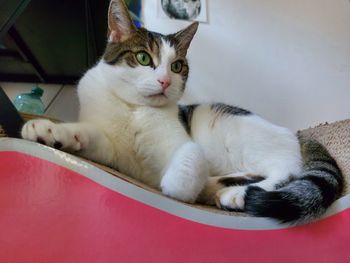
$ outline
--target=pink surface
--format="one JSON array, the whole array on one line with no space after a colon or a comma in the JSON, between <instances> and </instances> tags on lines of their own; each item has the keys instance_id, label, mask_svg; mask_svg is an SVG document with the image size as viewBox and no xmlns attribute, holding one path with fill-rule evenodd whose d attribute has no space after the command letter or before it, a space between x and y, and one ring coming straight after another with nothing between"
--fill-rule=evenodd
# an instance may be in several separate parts
<instances>
[{"instance_id":1,"label":"pink surface","mask_svg":"<svg viewBox=\"0 0 350 263\"><path fill-rule=\"evenodd\" d=\"M350 209L311 225L287 229L254 231L250 230L232 230L209 226L186 220L148 206L112 191L68 169L38 158L15 152L0 152L0 262L256 262L350 262Z\"/></svg>"}]
</instances>

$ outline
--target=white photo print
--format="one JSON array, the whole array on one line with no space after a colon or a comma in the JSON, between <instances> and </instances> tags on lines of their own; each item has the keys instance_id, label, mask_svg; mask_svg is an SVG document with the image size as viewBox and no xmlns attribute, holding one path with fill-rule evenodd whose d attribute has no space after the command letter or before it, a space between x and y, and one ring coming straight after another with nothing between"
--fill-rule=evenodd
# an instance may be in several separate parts
<instances>
[{"instance_id":1,"label":"white photo print","mask_svg":"<svg viewBox=\"0 0 350 263\"><path fill-rule=\"evenodd\" d=\"M158 0L158 13L160 17L164 18L177 19L191 21L195 21L206 22L207 20L206 0Z\"/></svg>"}]
</instances>

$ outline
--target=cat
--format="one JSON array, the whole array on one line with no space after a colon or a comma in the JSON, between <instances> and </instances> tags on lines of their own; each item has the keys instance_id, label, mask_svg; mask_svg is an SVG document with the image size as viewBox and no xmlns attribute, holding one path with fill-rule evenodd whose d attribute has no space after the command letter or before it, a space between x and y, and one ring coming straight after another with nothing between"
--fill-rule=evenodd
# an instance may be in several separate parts
<instances>
[{"instance_id":1,"label":"cat","mask_svg":"<svg viewBox=\"0 0 350 263\"><path fill-rule=\"evenodd\" d=\"M199 0L162 0L161 2L163 10L164 10L169 17L178 19L189 20L193 20L198 17L199 14L201 10L201 1Z\"/></svg>"},{"instance_id":2,"label":"cat","mask_svg":"<svg viewBox=\"0 0 350 263\"><path fill-rule=\"evenodd\" d=\"M135 27L122 0L111 0L108 14L108 23L109 35L105 52L100 61L83 76L78 85L78 94L80 105L79 123L56 123L43 119L31 120L24 125L21 132L23 138L34 141L81 156L112 167L148 185L161 190L164 195L189 203L197 202L217 206L222 209L236 211L244 211L251 215L275 218L283 222L304 222L319 217L341 193L343 188L343 179L339 167L323 146L315 141L298 139L296 135L286 128L275 125L244 109L220 103L192 105L178 105L178 101L183 95L189 73L189 66L186 57L188 49L198 27L197 22L174 34L164 35Z\"/></svg>"}]
</instances>

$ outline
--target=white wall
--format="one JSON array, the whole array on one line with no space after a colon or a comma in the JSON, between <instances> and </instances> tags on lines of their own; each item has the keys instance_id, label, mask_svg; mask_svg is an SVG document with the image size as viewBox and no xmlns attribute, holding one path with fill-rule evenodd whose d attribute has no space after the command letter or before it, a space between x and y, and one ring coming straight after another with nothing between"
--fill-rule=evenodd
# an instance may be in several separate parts
<instances>
[{"instance_id":1,"label":"white wall","mask_svg":"<svg viewBox=\"0 0 350 263\"><path fill-rule=\"evenodd\" d=\"M296 130L320 123L350 118L350 0L208 0L209 23L201 25L189 52L191 71L186 96L192 101L221 101L247 108L278 124L286 126ZM189 23L181 21L157 19L156 0L144 0L143 18L147 29L164 33L170 33L185 27Z\"/></svg>"},{"instance_id":2,"label":"white wall","mask_svg":"<svg viewBox=\"0 0 350 263\"><path fill-rule=\"evenodd\" d=\"M77 93L77 89L75 85L65 85L63 89L58 93L55 99L48 108L45 113L47 115L66 122L74 122L78 120L79 110L79 103Z\"/></svg>"}]
</instances>

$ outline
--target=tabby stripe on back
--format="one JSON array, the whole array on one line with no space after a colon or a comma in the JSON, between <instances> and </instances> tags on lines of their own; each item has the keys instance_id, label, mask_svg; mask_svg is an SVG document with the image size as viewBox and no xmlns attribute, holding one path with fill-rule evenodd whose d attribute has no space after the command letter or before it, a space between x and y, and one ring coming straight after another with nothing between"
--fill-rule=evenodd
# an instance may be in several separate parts
<instances>
[{"instance_id":1,"label":"tabby stripe on back","mask_svg":"<svg viewBox=\"0 0 350 263\"><path fill-rule=\"evenodd\" d=\"M224 114L237 115L241 116L246 115L250 115L251 113L251 112L241 108L229 105L222 103L216 103L212 105L211 104L211 109L216 112L219 113Z\"/></svg>"},{"instance_id":2,"label":"tabby stripe on back","mask_svg":"<svg viewBox=\"0 0 350 263\"><path fill-rule=\"evenodd\" d=\"M198 104L194 104L192 105L178 105L179 110L178 115L180 121L183 125L185 129L190 136L191 132L191 123L194 111L198 106Z\"/></svg>"}]
</instances>

